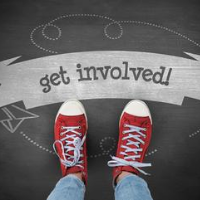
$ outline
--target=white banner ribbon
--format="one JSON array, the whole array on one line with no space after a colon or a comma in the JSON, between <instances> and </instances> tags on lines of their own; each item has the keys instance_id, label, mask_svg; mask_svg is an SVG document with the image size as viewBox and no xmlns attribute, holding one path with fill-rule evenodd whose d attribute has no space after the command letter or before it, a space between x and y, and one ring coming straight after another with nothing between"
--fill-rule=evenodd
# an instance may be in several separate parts
<instances>
[{"instance_id":1,"label":"white banner ribbon","mask_svg":"<svg viewBox=\"0 0 200 200\"><path fill-rule=\"evenodd\" d=\"M9 65L7 65L16 59L16 58L0 62L0 107L14 102L23 100L27 108L31 108L64 101L69 98L86 99L111 98L134 99L140 99L157 101L181 105L185 96L200 99L200 56L189 53L186 53L195 59L191 59L152 53L119 51L96 51L92 52L69 53L45 57L35 59Z\"/></svg>"}]
</instances>

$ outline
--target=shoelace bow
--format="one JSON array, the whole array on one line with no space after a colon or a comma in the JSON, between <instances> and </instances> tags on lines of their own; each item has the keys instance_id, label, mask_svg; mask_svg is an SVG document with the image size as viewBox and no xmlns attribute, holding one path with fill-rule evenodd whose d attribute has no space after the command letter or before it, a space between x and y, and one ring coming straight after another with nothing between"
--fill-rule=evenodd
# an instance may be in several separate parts
<instances>
[{"instance_id":1,"label":"shoelace bow","mask_svg":"<svg viewBox=\"0 0 200 200\"><path fill-rule=\"evenodd\" d=\"M53 145L54 150L59 158L60 158L61 163L67 167L78 166L82 168L84 167L81 165L83 162L83 160L78 161L82 156L83 158L83 154L80 154L80 152L83 148L83 144L86 138L86 136L85 134L81 141L81 138L82 134L75 130L80 129L80 126L61 126L62 130L65 130L59 134L62 136L65 134L67 135L63 138L59 140L56 140ZM57 154L56 146L57 142L58 143L60 144L63 158L62 159L58 153ZM74 134L68 135L66 134L69 132L75 133ZM73 155L69 154L70 151L74 152L73 153ZM63 146L63 142L65 143ZM67 160L66 158L67 156ZM71 146L72 145L74 146Z\"/></svg>"},{"instance_id":2,"label":"shoelace bow","mask_svg":"<svg viewBox=\"0 0 200 200\"><path fill-rule=\"evenodd\" d=\"M146 131L146 128L142 128L137 126L126 124L124 124L124 127L128 127L130 129L122 131L122 133L127 136L123 136L122 140L127 140L127 144L125 145L121 145L121 149L122 148L126 150L120 152L120 154L125 156L124 159L115 156L111 156L112 160L108 162L108 166L112 167L121 166L131 166L137 169L137 170L145 175L151 175L138 168L143 167L147 167L151 166L151 163L142 163L135 161L136 158L140 158L142 156L138 154L138 152L142 152L143 150L144 149L140 148L140 144L144 144L145 142L140 138L144 137L145 139L146 135L140 131ZM130 152L134 152L135 155L131 155L127 154ZM133 145L137 148L131 148L130 145ZM127 161L131 159L134 161ZM130 140L130 139L134 139L135 141ZM138 134L132 134L133 132Z\"/></svg>"}]
</instances>

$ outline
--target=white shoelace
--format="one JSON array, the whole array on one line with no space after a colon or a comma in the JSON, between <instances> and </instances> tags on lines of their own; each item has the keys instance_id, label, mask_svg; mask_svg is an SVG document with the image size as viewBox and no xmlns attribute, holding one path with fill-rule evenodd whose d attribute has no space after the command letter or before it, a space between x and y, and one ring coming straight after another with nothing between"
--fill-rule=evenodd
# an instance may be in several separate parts
<instances>
[{"instance_id":1,"label":"white shoelace","mask_svg":"<svg viewBox=\"0 0 200 200\"><path fill-rule=\"evenodd\" d=\"M146 128L142 128L137 126L126 124L124 124L124 127L128 127L129 129L130 130L125 130L121 133L125 134L129 134L128 135L123 137L122 140L126 140L128 141L126 145L122 145L121 148L126 149L122 152L120 152L120 154L125 156L124 159L114 156L111 156L112 160L108 162L108 166L110 167L123 166L131 166L137 169L137 170L145 175L151 175L138 168L143 167L147 167L151 166L151 163L142 163L135 161L136 158L140 158L142 156L137 154L139 153L137 152L142 152L143 150L144 149L140 148L140 144L144 144L145 142L140 138L144 137L145 139L146 135L140 131L146 131ZM134 152L135 155L131 156L128 153L130 152ZM130 145L133 145L137 148L131 148ZM134 141L136 142L130 140L132 138L137 141ZM133 135L133 134L131 133L135 132L138 133ZM134 161L127 161L131 159Z\"/></svg>"},{"instance_id":2,"label":"white shoelace","mask_svg":"<svg viewBox=\"0 0 200 200\"><path fill-rule=\"evenodd\" d=\"M82 161L79 161L80 157L83 157L83 154L80 154L80 150L84 149L82 148L83 144L86 138L86 134L82 139L82 140L79 138L83 135L77 131L76 130L76 129L80 129L80 126L62 126L62 128L64 131L60 133L61 136L69 132L75 133L71 135L65 135L67 136L59 140L56 140L53 145L54 150L58 156L63 165L64 165L67 167L78 166L82 168L84 167L81 164L83 163L83 159ZM56 144L59 143L61 147L62 153L64 159L61 158L57 152L56 148ZM73 151L74 153L74 155L72 155L68 154L69 151ZM75 147L70 146L72 143L74 146ZM65 141L65 143L63 146L63 141ZM67 157L68 159L65 158ZM80 137L78 137L79 135ZM69 140L70 139L72 140Z\"/></svg>"}]
</instances>

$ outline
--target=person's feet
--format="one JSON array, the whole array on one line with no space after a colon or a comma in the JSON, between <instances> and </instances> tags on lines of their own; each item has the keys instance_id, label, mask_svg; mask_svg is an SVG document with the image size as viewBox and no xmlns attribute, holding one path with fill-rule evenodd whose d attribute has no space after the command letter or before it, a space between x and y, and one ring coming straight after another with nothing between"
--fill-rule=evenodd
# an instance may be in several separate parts
<instances>
[{"instance_id":1,"label":"person's feet","mask_svg":"<svg viewBox=\"0 0 200 200\"><path fill-rule=\"evenodd\" d=\"M62 104L59 110L55 120L54 133L55 141L53 147L60 160L62 175L65 176L69 174L74 174L78 176L82 175L82 179L86 184L87 180L87 163L86 140L86 136L88 127L87 122L87 118L85 110L83 106L80 101L74 100L69 100Z\"/></svg>"},{"instance_id":2,"label":"person's feet","mask_svg":"<svg viewBox=\"0 0 200 200\"><path fill-rule=\"evenodd\" d=\"M116 156L112 156L112 160L108 162L108 166L114 167L113 172L113 176L114 180L123 172L130 172L136 174L140 172L144 174L148 174L139 168L152 166L150 163L142 163L147 149L149 145L151 137L152 127L152 121L150 112L146 104L142 101L136 100L131 100L125 107L121 115L119 125L119 135L118 146Z\"/></svg>"}]
</instances>

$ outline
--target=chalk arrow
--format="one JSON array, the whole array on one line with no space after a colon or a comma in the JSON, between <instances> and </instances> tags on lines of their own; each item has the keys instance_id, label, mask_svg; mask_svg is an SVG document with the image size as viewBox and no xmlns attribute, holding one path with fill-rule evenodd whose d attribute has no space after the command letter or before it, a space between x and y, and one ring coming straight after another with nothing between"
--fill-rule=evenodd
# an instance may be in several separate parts
<instances>
[{"instance_id":1,"label":"chalk arrow","mask_svg":"<svg viewBox=\"0 0 200 200\"><path fill-rule=\"evenodd\" d=\"M0 63L0 97L0 107L14 102L23 100L27 108L31 108L35 107L64 101L69 98L87 99L108 98L131 98L157 101L181 105L185 96L197 99L200 99L200 56L195 54L187 53L192 59L185 58L160 54L141 52L111 51L98 51L96 52L88 52L72 53L50 56L17 63L7 66L8 61ZM124 72L124 65L122 64L124 61L128 62L130 67L142 67L146 69L150 69L155 72L162 66L172 69L169 86L154 83L152 82L146 82L142 79L135 80L130 78L130 80L114 80L110 77L105 80L102 77L97 80L78 82L79 76L76 70L76 66L79 62L84 67L94 66L97 67L111 66L113 67L117 66ZM40 86L40 79L46 75L50 76L51 74L59 72L59 68L61 65L67 72L67 76L69 76L71 81L68 85L61 83L57 86L52 85L51 91L45 93L42 91L44 87Z\"/></svg>"}]
</instances>

